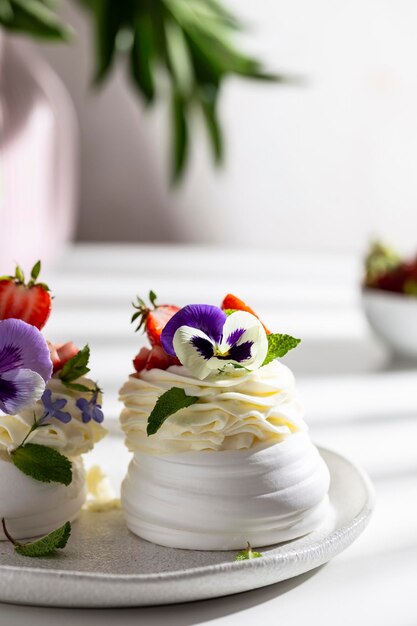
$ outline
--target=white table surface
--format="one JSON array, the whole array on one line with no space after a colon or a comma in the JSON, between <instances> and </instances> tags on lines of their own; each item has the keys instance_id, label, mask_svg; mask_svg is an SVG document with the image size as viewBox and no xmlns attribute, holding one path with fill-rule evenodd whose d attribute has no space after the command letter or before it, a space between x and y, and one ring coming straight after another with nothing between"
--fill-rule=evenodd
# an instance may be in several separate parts
<instances>
[{"instance_id":1,"label":"white table surface","mask_svg":"<svg viewBox=\"0 0 417 626\"><path fill-rule=\"evenodd\" d=\"M92 351L92 372L106 392L105 408L108 426L112 434L88 456L87 463L101 463L117 488L124 473L130 455L124 450L117 426L117 390L131 369L131 360L144 340L130 327L131 301L137 293L145 297L152 287L162 302L182 305L188 302L218 303L229 290L250 302L271 328L303 338L302 344L284 360L296 374L313 440L351 457L369 472L376 490L377 508L369 527L357 542L330 563L309 574L259 590L215 600L175 606L118 610L50 609L0 604L0 625L63 626L86 623L92 626L143 624L244 626L255 624L291 624L407 626L417 624L417 365L393 360L370 333L361 311L359 285L361 269L359 260L335 254L283 253L272 251L223 249L183 246L77 246L68 251L54 269L45 274L56 297L53 315L44 332L53 341L73 340L81 346L88 342Z\"/></svg>"}]
</instances>

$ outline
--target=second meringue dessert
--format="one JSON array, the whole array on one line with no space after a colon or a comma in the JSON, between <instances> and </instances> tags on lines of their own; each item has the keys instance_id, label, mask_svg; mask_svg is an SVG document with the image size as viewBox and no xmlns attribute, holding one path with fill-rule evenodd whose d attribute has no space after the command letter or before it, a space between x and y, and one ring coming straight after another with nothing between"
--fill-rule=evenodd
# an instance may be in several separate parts
<instances>
[{"instance_id":1,"label":"second meringue dessert","mask_svg":"<svg viewBox=\"0 0 417 626\"><path fill-rule=\"evenodd\" d=\"M89 346L80 350L71 342L54 346L45 340L41 332L49 316L52 302L47 285L37 282L40 266L39 261L32 270L30 281L26 282L21 269L17 268L15 276L1 277L0 282L0 520L0 540L9 539L23 555L23 548L16 540L33 538L55 531L63 534L55 537L55 543L48 540L48 545L25 548L29 553L32 548L36 553L26 556L43 556L46 551L64 547L70 531L70 523L79 514L87 496L86 480L82 458L107 432L102 426L101 391L95 382L88 377Z\"/></svg>"},{"instance_id":2,"label":"second meringue dessert","mask_svg":"<svg viewBox=\"0 0 417 626\"><path fill-rule=\"evenodd\" d=\"M329 513L328 491L330 479L327 467L309 437L291 371L277 360L299 344L299 340L287 335L270 333L250 308L235 296L227 295L221 308L210 305L188 305L183 308L156 305L155 296L151 292L152 310L141 300L137 303L138 315L147 332L153 348L143 348L134 361L136 371L122 387L120 394L124 406L120 420L133 458L122 486L122 504L128 528L140 537L164 546L202 550L227 550L243 548L247 543L259 547L293 539L311 532L324 522Z\"/></svg>"}]
</instances>

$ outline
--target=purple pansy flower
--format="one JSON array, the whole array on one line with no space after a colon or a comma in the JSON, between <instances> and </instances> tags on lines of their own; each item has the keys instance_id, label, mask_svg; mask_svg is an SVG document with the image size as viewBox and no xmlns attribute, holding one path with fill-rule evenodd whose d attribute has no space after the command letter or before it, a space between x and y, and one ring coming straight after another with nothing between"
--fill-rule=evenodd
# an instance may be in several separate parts
<instances>
[{"instance_id":1,"label":"purple pansy flower","mask_svg":"<svg viewBox=\"0 0 417 626\"><path fill-rule=\"evenodd\" d=\"M263 326L255 316L243 311L238 311L228 316L220 308L209 305L188 305L182 309L171 318L162 331L161 342L164 349L168 354L177 356L183 365L199 378L204 379L214 370L223 369L225 365L230 364L244 367L250 370L258 369L263 363L268 350L268 340Z\"/></svg>"},{"instance_id":2,"label":"purple pansy flower","mask_svg":"<svg viewBox=\"0 0 417 626\"><path fill-rule=\"evenodd\" d=\"M7 414L13 414L31 406L41 397L44 391L46 382L50 379L52 372L52 363L50 357L49 349L45 340L37 328L18 319L8 319L0 321L0 409Z\"/></svg>"},{"instance_id":3,"label":"purple pansy flower","mask_svg":"<svg viewBox=\"0 0 417 626\"><path fill-rule=\"evenodd\" d=\"M103 421L104 417L101 407L101 405L97 403L97 398L96 393L89 402L84 398L80 398L76 401L76 405L80 410L82 414L82 419L83 423L87 423L93 420L100 424Z\"/></svg>"},{"instance_id":4,"label":"purple pansy flower","mask_svg":"<svg viewBox=\"0 0 417 626\"><path fill-rule=\"evenodd\" d=\"M54 417L63 423L67 423L71 421L71 414L68 412L61 411L66 405L68 401L64 398L57 398L56 400L52 400L52 393L50 389L46 389L41 398L45 410L42 416L39 421L39 423L43 423L48 417Z\"/></svg>"}]
</instances>

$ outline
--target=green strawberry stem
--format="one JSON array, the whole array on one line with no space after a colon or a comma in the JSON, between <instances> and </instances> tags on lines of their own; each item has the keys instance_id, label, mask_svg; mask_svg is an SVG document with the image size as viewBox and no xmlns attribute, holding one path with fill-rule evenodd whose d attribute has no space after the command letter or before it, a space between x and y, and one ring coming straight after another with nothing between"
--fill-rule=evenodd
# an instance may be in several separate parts
<instances>
[{"instance_id":1,"label":"green strawberry stem","mask_svg":"<svg viewBox=\"0 0 417 626\"><path fill-rule=\"evenodd\" d=\"M131 319L131 323L135 322L140 317L140 322L135 331L136 332L140 330L145 324L150 312L157 309L157 302L156 304L157 297L155 293L151 289L148 296L151 304L150 308L145 301L137 295L137 303L132 302L132 305L136 310Z\"/></svg>"},{"instance_id":2,"label":"green strawberry stem","mask_svg":"<svg viewBox=\"0 0 417 626\"><path fill-rule=\"evenodd\" d=\"M50 291L49 287L44 283L38 283L37 280L41 271L41 260L38 260L34 265L31 270L31 278L27 284L25 282L25 277L24 273L22 269L19 265L16 265L15 274L13 275L8 275L0 276L0 280L9 280L13 282L18 285L23 285L29 288L39 284L45 291Z\"/></svg>"}]
</instances>

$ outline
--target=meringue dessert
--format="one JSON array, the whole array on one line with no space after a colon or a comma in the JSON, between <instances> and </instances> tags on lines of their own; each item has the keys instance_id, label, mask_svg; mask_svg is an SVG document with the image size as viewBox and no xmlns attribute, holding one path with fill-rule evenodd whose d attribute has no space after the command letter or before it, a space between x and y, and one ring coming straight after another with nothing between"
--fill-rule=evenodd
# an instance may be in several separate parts
<instances>
[{"instance_id":1,"label":"meringue dessert","mask_svg":"<svg viewBox=\"0 0 417 626\"><path fill-rule=\"evenodd\" d=\"M127 447L134 454L122 486L121 501L127 525L132 532L149 541L170 547L200 550L223 550L240 549L248 543L258 547L290 540L308 533L317 528L329 515L329 472L317 449L310 440L291 371L277 359L300 342L290 336L269 333L250 308L232 295L233 306L223 303L224 310L208 305L188 305L158 325L158 306L148 310L141 304L141 315L153 347L142 349L134 362L136 371L121 388L120 397L124 405L120 419ZM160 328L160 342L156 341L155 328Z\"/></svg>"},{"instance_id":2,"label":"meringue dessert","mask_svg":"<svg viewBox=\"0 0 417 626\"><path fill-rule=\"evenodd\" d=\"M0 518L2 522L0 529L0 539L19 540L45 535L76 518L85 502L87 493L85 472L81 455L89 451L107 432L102 426L101 391L97 384L87 377L89 353L88 345L80 350L71 342L60 345L48 344L40 331L49 316L44 304L48 303L45 284L40 284L41 292L36 290L36 277L26 285L21 272L18 276L0 280L0 295L5 282L9 299L0 300Z\"/></svg>"}]
</instances>

